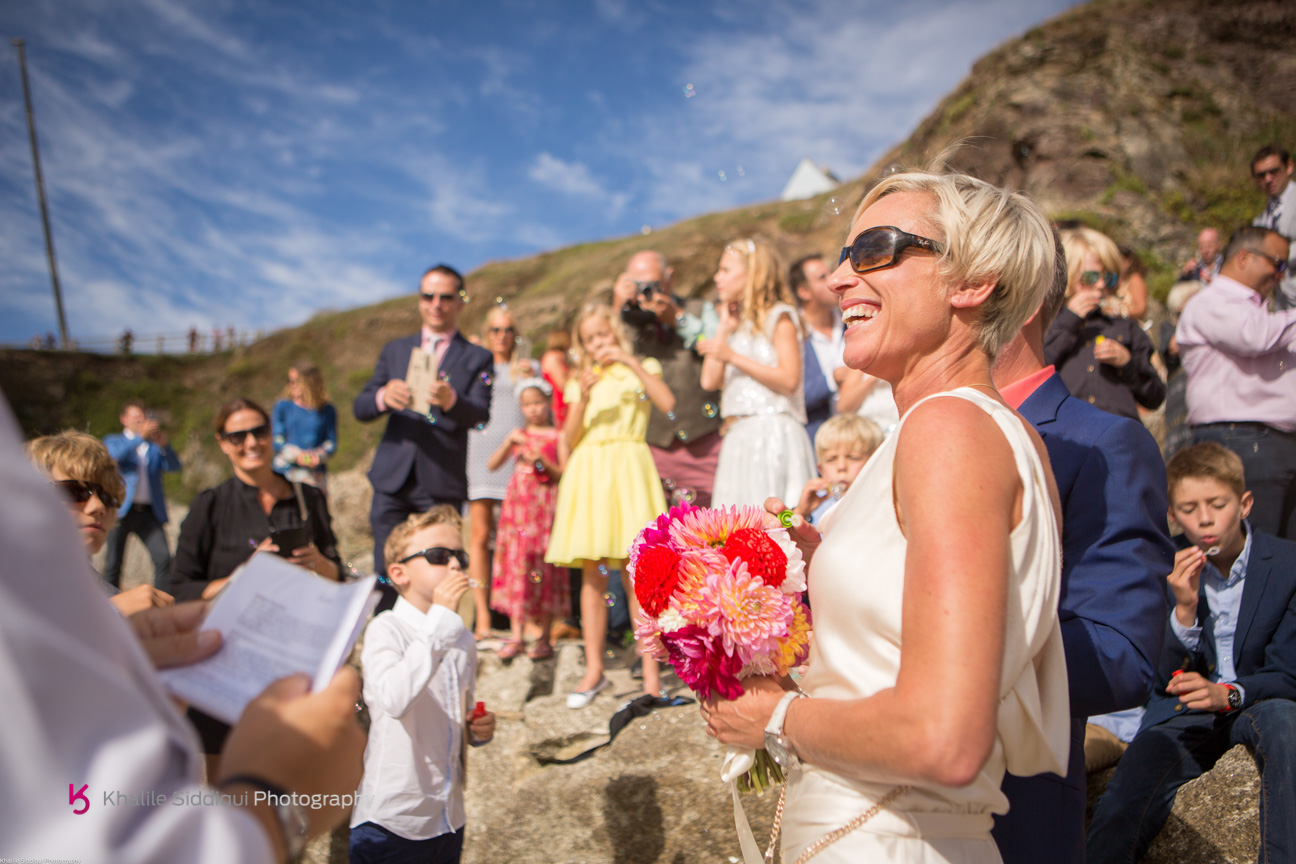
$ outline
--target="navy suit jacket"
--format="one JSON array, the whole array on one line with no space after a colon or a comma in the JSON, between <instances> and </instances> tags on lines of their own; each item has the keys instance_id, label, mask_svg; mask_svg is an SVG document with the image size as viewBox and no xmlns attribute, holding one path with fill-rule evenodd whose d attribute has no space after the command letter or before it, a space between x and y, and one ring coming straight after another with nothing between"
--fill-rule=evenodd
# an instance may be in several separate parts
<instances>
[{"instance_id":1,"label":"navy suit jacket","mask_svg":"<svg viewBox=\"0 0 1296 864\"><path fill-rule=\"evenodd\" d=\"M425 416L408 409L384 412L378 410L375 399L378 390L392 379L405 379L411 352L421 344L421 333L390 342L382 349L374 374L354 400L353 411L358 421L369 422L388 412L388 423L368 475L374 490L394 496L414 473L419 488L439 498L463 500L467 497L466 462L468 429L489 421L494 356L490 352L469 342L456 331L439 366L458 396L448 412L434 406L431 410L432 422Z\"/></svg>"},{"instance_id":2,"label":"navy suit jacket","mask_svg":"<svg viewBox=\"0 0 1296 864\"><path fill-rule=\"evenodd\" d=\"M125 484L125 495L118 512L119 518L125 515L133 505L139 483L139 473L140 463L137 449L142 440L138 438L128 438L125 434L118 433L105 436L104 443L110 454L116 462ZM151 509L159 522L165 524L168 519L162 477L163 473L178 471L182 467L177 455L169 443L165 448L149 441L146 457Z\"/></svg>"},{"instance_id":3,"label":"navy suit jacket","mask_svg":"<svg viewBox=\"0 0 1296 864\"><path fill-rule=\"evenodd\" d=\"M834 407L834 394L827 382L826 373L822 369L810 338L803 339L803 370L805 407L807 418L806 428L812 442L819 427L832 416Z\"/></svg>"},{"instance_id":4,"label":"navy suit jacket","mask_svg":"<svg viewBox=\"0 0 1296 864\"><path fill-rule=\"evenodd\" d=\"M1161 651L1166 617L1164 579L1172 571L1174 551L1165 520L1168 507L1165 468L1155 440L1139 422L1105 412L1071 396L1056 373L1044 381L1021 405L1018 411L1036 427L1048 451L1063 508L1063 566L1059 612L1068 672L1072 725L1072 746L1066 779L1048 773L1027 779L1006 775L1003 789L1012 807L1006 816L996 818L994 834L1005 862L1083 862L1085 794L1083 740L1086 717L1143 705L1154 683L1155 665Z\"/></svg>"},{"instance_id":5,"label":"navy suit jacket","mask_svg":"<svg viewBox=\"0 0 1296 864\"><path fill-rule=\"evenodd\" d=\"M1244 692L1243 709L1265 699L1280 698L1296 701L1296 543L1255 531L1243 583L1241 606L1232 644L1236 682ZM1165 643L1157 670L1157 684L1140 728L1145 728L1165 721L1178 712L1196 710L1183 708L1177 696L1165 694L1164 688L1176 670L1195 671L1210 679L1215 674L1217 663L1216 644L1203 580L1198 597L1198 624L1203 628L1198 650L1189 651L1175 635L1167 614ZM1168 601L1173 606L1174 600L1167 589Z\"/></svg>"}]
</instances>

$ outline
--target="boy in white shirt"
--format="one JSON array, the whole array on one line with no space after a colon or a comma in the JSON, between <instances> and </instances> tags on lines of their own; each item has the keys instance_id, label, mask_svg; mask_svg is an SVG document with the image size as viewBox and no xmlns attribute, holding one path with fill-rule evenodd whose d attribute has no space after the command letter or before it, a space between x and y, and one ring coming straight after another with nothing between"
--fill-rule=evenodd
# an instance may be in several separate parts
<instances>
[{"instance_id":1,"label":"boy in white shirt","mask_svg":"<svg viewBox=\"0 0 1296 864\"><path fill-rule=\"evenodd\" d=\"M393 609L375 616L367 628L361 657L364 677L363 694L372 719L364 761L364 772L351 821L350 864L418 862L425 864L458 864L462 850L465 820L463 797L466 745L483 745L493 737L496 717L488 711L474 712L473 696L476 668L476 641L456 611L469 584L459 516L451 506L440 505L425 513L415 514L393 530L384 547L388 576L399 596Z\"/></svg>"}]
</instances>

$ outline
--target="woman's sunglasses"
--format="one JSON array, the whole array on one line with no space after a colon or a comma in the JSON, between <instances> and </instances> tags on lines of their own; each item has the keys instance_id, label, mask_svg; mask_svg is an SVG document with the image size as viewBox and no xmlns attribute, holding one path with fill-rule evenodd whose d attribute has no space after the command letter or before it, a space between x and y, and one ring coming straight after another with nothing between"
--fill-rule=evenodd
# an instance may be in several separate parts
<instances>
[{"instance_id":1,"label":"woman's sunglasses","mask_svg":"<svg viewBox=\"0 0 1296 864\"><path fill-rule=\"evenodd\" d=\"M445 547L430 547L400 559L397 563L405 563L422 556L431 566L446 566L452 558L458 561L460 568L466 570L468 566L468 555L464 550Z\"/></svg>"},{"instance_id":2,"label":"woman's sunglasses","mask_svg":"<svg viewBox=\"0 0 1296 864\"><path fill-rule=\"evenodd\" d=\"M843 247L838 266L849 259L854 272L861 274L893 265L905 249L911 246L940 254L945 250L939 242L903 231L893 226L879 226L861 232L848 247Z\"/></svg>"},{"instance_id":3,"label":"woman's sunglasses","mask_svg":"<svg viewBox=\"0 0 1296 864\"><path fill-rule=\"evenodd\" d=\"M1102 287L1106 290L1115 290L1118 284L1119 279L1118 274L1112 272L1087 270L1081 273L1079 279L1080 286L1091 287L1101 281Z\"/></svg>"},{"instance_id":4,"label":"woman's sunglasses","mask_svg":"<svg viewBox=\"0 0 1296 864\"><path fill-rule=\"evenodd\" d=\"M121 503L117 498L98 484L76 480L62 480L55 482L75 504L81 505L87 502L92 495L97 497L107 509L116 509Z\"/></svg>"},{"instance_id":5,"label":"woman's sunglasses","mask_svg":"<svg viewBox=\"0 0 1296 864\"><path fill-rule=\"evenodd\" d=\"M270 429L269 425L264 423L258 426L248 429L219 433L219 437L223 440L235 446L241 446L249 434L259 440L267 439L270 435Z\"/></svg>"}]
</instances>

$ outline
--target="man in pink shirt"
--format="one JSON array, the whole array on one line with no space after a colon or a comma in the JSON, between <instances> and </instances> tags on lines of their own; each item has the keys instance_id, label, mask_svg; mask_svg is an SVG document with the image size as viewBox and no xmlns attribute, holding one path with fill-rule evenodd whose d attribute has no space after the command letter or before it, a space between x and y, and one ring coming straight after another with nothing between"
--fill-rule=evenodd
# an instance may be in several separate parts
<instances>
[{"instance_id":1,"label":"man in pink shirt","mask_svg":"<svg viewBox=\"0 0 1296 864\"><path fill-rule=\"evenodd\" d=\"M1268 312L1269 300L1288 267L1289 241L1276 231L1252 225L1238 230L1228 244L1220 273L1186 304L1175 334L1187 376L1188 423L1192 426L1194 442L1212 439L1240 455L1255 503L1250 518L1256 529L1287 539L1296 539L1296 374L1296 310Z\"/></svg>"}]
</instances>

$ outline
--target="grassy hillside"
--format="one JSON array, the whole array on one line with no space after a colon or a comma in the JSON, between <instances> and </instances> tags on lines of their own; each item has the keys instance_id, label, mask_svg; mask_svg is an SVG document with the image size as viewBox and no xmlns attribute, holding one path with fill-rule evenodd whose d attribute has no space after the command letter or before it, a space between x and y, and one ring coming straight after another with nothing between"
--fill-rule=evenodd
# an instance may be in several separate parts
<instances>
[{"instance_id":1,"label":"grassy hillside","mask_svg":"<svg viewBox=\"0 0 1296 864\"><path fill-rule=\"evenodd\" d=\"M646 248L658 249L672 262L681 294L704 295L723 244L738 237L760 236L774 243L788 260L816 250L835 260L856 202L889 166L923 167L953 143L964 142L948 159L951 167L1029 192L1056 218L1078 218L1139 249L1148 264L1154 294L1165 295L1178 263L1190 256L1196 231L1208 224L1229 232L1264 204L1248 178L1246 159L1261 143L1296 141L1296 3L1261 0L1221 3L1204 0L1094 0L997 48L904 140L863 175L827 195L799 202L771 202L698 217L655 232L573 246L518 260L490 262L467 276L470 299L462 327L474 332L498 299L507 302L538 349L549 329L564 325L589 292L608 288L630 254ZM135 395L161 407L187 468L170 491L182 500L224 475L225 465L210 434L210 421L221 401L239 394L270 404L282 390L288 365L307 358L322 367L340 410L340 447L334 466L342 470L364 460L381 434L381 424L358 424L349 405L367 378L382 344L418 327L411 274L411 297L316 317L299 327L282 330L240 351L201 357L107 357L24 351L0 353L0 383L29 435L73 425L101 435L114 430L121 400Z\"/></svg>"}]
</instances>

